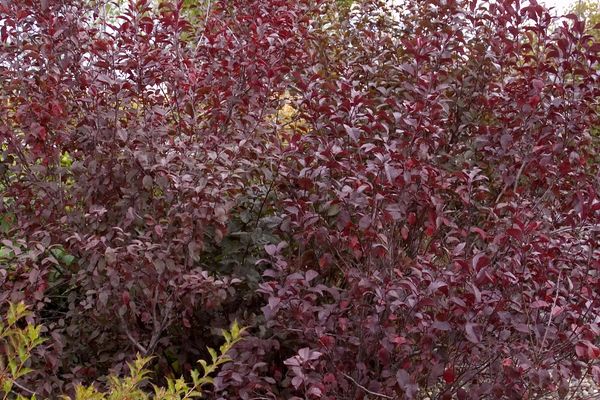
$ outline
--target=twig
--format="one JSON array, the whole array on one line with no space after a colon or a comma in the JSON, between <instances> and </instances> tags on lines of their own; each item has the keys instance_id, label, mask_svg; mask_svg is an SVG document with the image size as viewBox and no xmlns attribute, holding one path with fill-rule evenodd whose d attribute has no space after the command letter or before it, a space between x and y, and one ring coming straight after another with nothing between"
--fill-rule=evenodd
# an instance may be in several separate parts
<instances>
[{"instance_id":1,"label":"twig","mask_svg":"<svg viewBox=\"0 0 600 400\"><path fill-rule=\"evenodd\" d=\"M549 317L543 337L540 346L540 352L544 348L547 336L552 320L553 315L551 314L553 313L556 306L560 290L561 279L562 275L562 269L561 269L558 276L556 286L556 291L552 306L550 310L550 314Z\"/></svg>"},{"instance_id":2,"label":"twig","mask_svg":"<svg viewBox=\"0 0 600 400\"><path fill-rule=\"evenodd\" d=\"M527 162L528 161L524 160L523 161L520 168L517 173L513 187L513 193L515 193L518 186L518 183L521 175ZM494 204L498 204L501 199L508 188L510 186L506 183L502 190L497 197Z\"/></svg>"},{"instance_id":3,"label":"twig","mask_svg":"<svg viewBox=\"0 0 600 400\"><path fill-rule=\"evenodd\" d=\"M516 192L520 178L525 167L528 161L524 160L523 161L515 179L514 185L513 188L513 193L517 193Z\"/></svg>"},{"instance_id":4,"label":"twig","mask_svg":"<svg viewBox=\"0 0 600 400\"><path fill-rule=\"evenodd\" d=\"M147 349L136 340L132 335L127 326L126 322L122 316L120 316L121 321L123 326L123 328L128 338L132 343L132 344L140 350L145 357L148 353Z\"/></svg>"},{"instance_id":5,"label":"twig","mask_svg":"<svg viewBox=\"0 0 600 400\"><path fill-rule=\"evenodd\" d=\"M342 375L351 381L358 387L367 393L371 395L387 399L393 399L393 397L380 393L372 391L360 384L353 378L345 373L342 373Z\"/></svg>"},{"instance_id":6,"label":"twig","mask_svg":"<svg viewBox=\"0 0 600 400\"><path fill-rule=\"evenodd\" d=\"M577 385L572 393L567 400L572 400L579 390L583 382L587 376L589 374L585 373L578 382Z\"/></svg>"},{"instance_id":7,"label":"twig","mask_svg":"<svg viewBox=\"0 0 600 400\"><path fill-rule=\"evenodd\" d=\"M170 322L169 322L171 315L172 306L169 300L170 295L166 302L166 309L164 312L162 320L159 324L158 319L155 315L154 328L153 333L151 338L147 349L148 353L152 353L161 338L162 333ZM158 301L158 291L156 291L155 300L155 304L154 309L156 309L156 305Z\"/></svg>"},{"instance_id":8,"label":"twig","mask_svg":"<svg viewBox=\"0 0 600 400\"><path fill-rule=\"evenodd\" d=\"M31 395L35 396L38 394L33 390L28 388L17 382L16 380L12 379L11 380L13 385L17 387L23 391L28 393Z\"/></svg>"},{"instance_id":9,"label":"twig","mask_svg":"<svg viewBox=\"0 0 600 400\"><path fill-rule=\"evenodd\" d=\"M591 224L593 225L587 225L572 227L565 227L559 228L553 231L551 231L552 234L561 233L577 230L577 229L582 230L592 230L590 231L600 230L600 226L599 228L598 225Z\"/></svg>"}]
</instances>

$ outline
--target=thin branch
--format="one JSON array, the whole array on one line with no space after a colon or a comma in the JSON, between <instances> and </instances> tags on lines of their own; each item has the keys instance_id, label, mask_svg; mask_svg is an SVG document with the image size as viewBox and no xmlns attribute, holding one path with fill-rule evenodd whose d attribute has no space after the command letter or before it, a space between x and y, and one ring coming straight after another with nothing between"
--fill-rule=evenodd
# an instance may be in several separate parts
<instances>
[{"instance_id":1,"label":"thin branch","mask_svg":"<svg viewBox=\"0 0 600 400\"><path fill-rule=\"evenodd\" d=\"M514 185L513 188L513 193L517 193L516 192L520 178L527 163L526 159L525 161L524 159L523 161L515 179Z\"/></svg>"},{"instance_id":2,"label":"thin branch","mask_svg":"<svg viewBox=\"0 0 600 400\"><path fill-rule=\"evenodd\" d=\"M157 317L155 315L154 328L153 333L148 346L147 351L150 353L152 353L161 338L162 333L170 322L172 307L170 301L170 295L166 302L166 308L163 315L162 319L159 324ZM155 301L155 305L158 300L158 292L156 292Z\"/></svg>"},{"instance_id":3,"label":"thin branch","mask_svg":"<svg viewBox=\"0 0 600 400\"><path fill-rule=\"evenodd\" d=\"M579 380L576 387L575 388L572 393L568 398L567 400L572 400L576 395L578 392L583 382L587 376L587 371Z\"/></svg>"},{"instance_id":4,"label":"thin branch","mask_svg":"<svg viewBox=\"0 0 600 400\"><path fill-rule=\"evenodd\" d=\"M367 393L374 396L387 399L393 399L393 397L380 393L372 391L360 384L353 378L345 373L342 373L342 375L351 381L358 387Z\"/></svg>"},{"instance_id":5,"label":"thin branch","mask_svg":"<svg viewBox=\"0 0 600 400\"><path fill-rule=\"evenodd\" d=\"M127 326L126 322L122 316L120 316L121 321L126 335L133 345L141 351L145 357L148 353L147 349L136 340L132 335Z\"/></svg>"},{"instance_id":6,"label":"thin branch","mask_svg":"<svg viewBox=\"0 0 600 400\"><path fill-rule=\"evenodd\" d=\"M12 381L12 384L20 389L25 392L26 392L31 395L36 396L37 396L37 393L33 390L26 387L16 381L16 380L8 378Z\"/></svg>"},{"instance_id":7,"label":"thin branch","mask_svg":"<svg viewBox=\"0 0 600 400\"><path fill-rule=\"evenodd\" d=\"M560 291L560 287L562 275L562 269L561 269L558 276L556 286L556 291L552 306L550 310L550 314L549 317L543 337L540 346L540 351L544 348L547 336L552 320L553 316L552 313L553 313L556 306Z\"/></svg>"},{"instance_id":8,"label":"thin branch","mask_svg":"<svg viewBox=\"0 0 600 400\"><path fill-rule=\"evenodd\" d=\"M559 228L553 231L551 231L552 234L568 232L578 230L600 231L600 227L596 224L590 224L592 225L587 225L572 227L570 226Z\"/></svg>"},{"instance_id":9,"label":"thin branch","mask_svg":"<svg viewBox=\"0 0 600 400\"><path fill-rule=\"evenodd\" d=\"M517 189L520 178L527 163L528 162L524 159L518 171L514 182L513 189L513 193L515 193ZM497 205L501 199L508 188L509 186L507 183L503 188L502 190L497 197L495 201Z\"/></svg>"}]
</instances>

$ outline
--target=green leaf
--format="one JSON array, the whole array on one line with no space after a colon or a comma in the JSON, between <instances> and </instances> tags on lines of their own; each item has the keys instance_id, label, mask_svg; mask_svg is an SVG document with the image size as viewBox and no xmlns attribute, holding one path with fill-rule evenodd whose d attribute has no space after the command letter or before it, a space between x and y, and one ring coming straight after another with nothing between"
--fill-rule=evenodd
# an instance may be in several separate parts
<instances>
[{"instance_id":1,"label":"green leaf","mask_svg":"<svg viewBox=\"0 0 600 400\"><path fill-rule=\"evenodd\" d=\"M207 347L207 349L210 355L213 362L217 362L216 361L218 357L218 356L216 352L213 348Z\"/></svg>"},{"instance_id":2,"label":"green leaf","mask_svg":"<svg viewBox=\"0 0 600 400\"><path fill-rule=\"evenodd\" d=\"M198 386L199 379L199 371L195 369L193 369L190 373L192 380L195 386Z\"/></svg>"},{"instance_id":3,"label":"green leaf","mask_svg":"<svg viewBox=\"0 0 600 400\"><path fill-rule=\"evenodd\" d=\"M2 383L2 388L4 393L10 393L12 389L13 385L12 381L8 380L10 379L5 379Z\"/></svg>"},{"instance_id":4,"label":"green leaf","mask_svg":"<svg viewBox=\"0 0 600 400\"><path fill-rule=\"evenodd\" d=\"M203 370L205 376L207 373L208 366L206 361L202 359L201 359L197 362L202 366Z\"/></svg>"},{"instance_id":5,"label":"green leaf","mask_svg":"<svg viewBox=\"0 0 600 400\"><path fill-rule=\"evenodd\" d=\"M26 367L24 367L20 369L17 374L15 374L13 378L16 379L17 379L30 373L35 371L33 369Z\"/></svg>"},{"instance_id":6,"label":"green leaf","mask_svg":"<svg viewBox=\"0 0 600 400\"><path fill-rule=\"evenodd\" d=\"M234 320L234 321L231 327L231 335L233 339L235 339L239 338L240 333L240 329L237 320Z\"/></svg>"},{"instance_id":7,"label":"green leaf","mask_svg":"<svg viewBox=\"0 0 600 400\"><path fill-rule=\"evenodd\" d=\"M178 378L175 382L175 389L179 392L185 391L188 389L188 385L187 384L183 378Z\"/></svg>"},{"instance_id":8,"label":"green leaf","mask_svg":"<svg viewBox=\"0 0 600 400\"><path fill-rule=\"evenodd\" d=\"M7 321L10 326L14 325L17 321L27 315L27 306L22 302L17 303L10 303L9 308L7 315Z\"/></svg>"},{"instance_id":9,"label":"green leaf","mask_svg":"<svg viewBox=\"0 0 600 400\"><path fill-rule=\"evenodd\" d=\"M17 368L16 360L13 358L9 358L8 363L9 370L11 375L15 375L17 371L18 366Z\"/></svg>"},{"instance_id":10,"label":"green leaf","mask_svg":"<svg viewBox=\"0 0 600 400\"><path fill-rule=\"evenodd\" d=\"M223 330L222 333L223 337L225 338L226 342L231 342L232 338L231 339L231 334L225 330Z\"/></svg>"},{"instance_id":11,"label":"green leaf","mask_svg":"<svg viewBox=\"0 0 600 400\"><path fill-rule=\"evenodd\" d=\"M29 355L26 348L22 346L18 346L16 349L18 356L18 357L22 364L23 363L29 358Z\"/></svg>"},{"instance_id":12,"label":"green leaf","mask_svg":"<svg viewBox=\"0 0 600 400\"><path fill-rule=\"evenodd\" d=\"M75 258L73 255L67 254L68 255L64 255L61 259L62 263L66 266L71 266Z\"/></svg>"}]
</instances>

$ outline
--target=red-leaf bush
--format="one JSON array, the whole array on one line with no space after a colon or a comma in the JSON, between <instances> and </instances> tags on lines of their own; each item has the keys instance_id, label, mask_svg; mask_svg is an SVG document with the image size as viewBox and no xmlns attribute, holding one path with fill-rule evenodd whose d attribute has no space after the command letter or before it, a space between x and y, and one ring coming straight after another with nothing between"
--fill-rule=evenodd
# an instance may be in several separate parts
<instances>
[{"instance_id":1,"label":"red-leaf bush","mask_svg":"<svg viewBox=\"0 0 600 400\"><path fill-rule=\"evenodd\" d=\"M220 372L211 394L216 398L459 398L536 398L548 392L568 393L570 380L590 376L600 382L600 251L597 245L600 217L600 188L597 147L600 46L576 17L554 18L537 2L501 1L407 0L397 7L372 0L346 5L331 1L217 1L204 4L132 2L118 7L96 2L23 0L0 4L0 139L2 143L2 302L24 300L32 304L51 339L38 356L39 374L26 383L47 395L71 391L71 380L91 380L120 367L136 352L157 354L157 372L187 372L206 346L215 341L214 330L240 318L254 333L233 350L234 360Z\"/></svg>"}]
</instances>

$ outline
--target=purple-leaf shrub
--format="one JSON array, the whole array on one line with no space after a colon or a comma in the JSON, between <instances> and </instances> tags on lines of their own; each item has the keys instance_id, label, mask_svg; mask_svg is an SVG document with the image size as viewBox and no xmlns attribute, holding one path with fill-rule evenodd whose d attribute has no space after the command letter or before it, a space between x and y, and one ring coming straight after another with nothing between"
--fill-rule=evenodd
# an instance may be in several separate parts
<instances>
[{"instance_id":1,"label":"purple-leaf shrub","mask_svg":"<svg viewBox=\"0 0 600 400\"><path fill-rule=\"evenodd\" d=\"M72 0L0 2L0 157L1 304L25 299L50 338L36 356L36 372L26 383L43 397L71 391L74 381L91 381L122 368L135 353L156 355L155 371L167 375L190 371L207 346L216 344L218 330L237 318L252 334L231 351L232 360L219 372L209 397L221 399L511 398L532 400L552 391L567 397L571 380L589 377L600 383L600 248L600 188L597 147L600 45L576 16L554 17L534 0L406 0L396 6L377 0L356 1L351 7L334 1L226 0L205 3L134 1L122 4Z\"/></svg>"}]
</instances>

